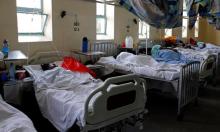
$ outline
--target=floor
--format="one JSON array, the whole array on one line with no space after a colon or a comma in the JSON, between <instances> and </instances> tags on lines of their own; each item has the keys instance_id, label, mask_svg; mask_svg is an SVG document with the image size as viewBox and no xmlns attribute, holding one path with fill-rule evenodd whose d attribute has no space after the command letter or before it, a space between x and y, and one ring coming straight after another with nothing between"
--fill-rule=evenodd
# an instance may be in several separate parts
<instances>
[{"instance_id":1,"label":"floor","mask_svg":"<svg viewBox=\"0 0 220 132\"><path fill-rule=\"evenodd\" d=\"M211 86L207 89L203 89L199 97L198 106L194 106L192 105L188 111L186 111L183 121L176 121L176 110L177 102L175 98L164 97L153 93L149 93L148 98L148 107L149 113L145 117L144 125L144 129L140 131L135 128L127 126L126 132L220 132L220 85L215 87ZM46 131L55 132L57 131L47 120L42 117L34 98L31 97L25 97L29 99L25 101L27 107L21 108L33 121L36 128L39 132L44 132ZM74 132L78 130L74 128L72 131ZM25 95L29 96L29 94Z\"/></svg>"},{"instance_id":2,"label":"floor","mask_svg":"<svg viewBox=\"0 0 220 132\"><path fill-rule=\"evenodd\" d=\"M220 86L216 86L216 87L209 86L209 88L202 90L201 94L199 98L199 102L198 106L193 106L187 111L186 112L183 121L177 121L176 118L175 111L176 101L172 99L160 97L158 97L155 95L149 99L149 104L150 106L148 115L146 115L144 123L144 129L140 132L195 132L220 132ZM126 131L131 132L139 132L139 131L135 129L130 128Z\"/></svg>"}]
</instances>

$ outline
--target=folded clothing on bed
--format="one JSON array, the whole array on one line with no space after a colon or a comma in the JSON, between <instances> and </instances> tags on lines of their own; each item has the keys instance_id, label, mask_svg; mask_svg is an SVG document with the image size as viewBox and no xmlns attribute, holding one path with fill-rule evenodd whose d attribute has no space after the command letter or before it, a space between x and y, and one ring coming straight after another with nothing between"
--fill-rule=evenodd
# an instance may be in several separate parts
<instances>
[{"instance_id":1,"label":"folded clothing on bed","mask_svg":"<svg viewBox=\"0 0 220 132\"><path fill-rule=\"evenodd\" d=\"M29 118L21 112L8 104L2 100L1 95L0 97L0 131L3 132L36 132L35 128L34 128L33 124Z\"/></svg>"}]
</instances>

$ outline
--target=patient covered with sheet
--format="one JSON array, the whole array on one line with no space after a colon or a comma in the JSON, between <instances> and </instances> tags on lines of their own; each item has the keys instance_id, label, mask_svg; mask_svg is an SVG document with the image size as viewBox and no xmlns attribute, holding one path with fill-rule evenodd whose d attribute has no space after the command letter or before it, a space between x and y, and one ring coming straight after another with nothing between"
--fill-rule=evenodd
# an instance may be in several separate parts
<instances>
[{"instance_id":1,"label":"patient covered with sheet","mask_svg":"<svg viewBox=\"0 0 220 132\"><path fill-rule=\"evenodd\" d=\"M106 69L110 71L111 69L113 70L117 70L121 71L126 72L137 74L145 75L151 77L159 78L160 79L173 80L179 77L180 69L181 65L179 64L174 64L160 63L150 56L146 55L135 55L131 53L123 52L122 52L115 58L111 56L107 57L102 57L97 63L105 66Z\"/></svg>"},{"instance_id":2,"label":"patient covered with sheet","mask_svg":"<svg viewBox=\"0 0 220 132\"><path fill-rule=\"evenodd\" d=\"M30 74L34 78L35 90L35 95L42 113L44 117L45 117L60 131L66 131L71 128L74 123L77 123L82 128L85 124L84 115L85 109L84 105L89 95L100 86L103 82L100 80L95 79L87 72L82 72L70 70L66 70L67 67L63 68L64 67L56 67L49 70L43 71L40 65L30 65L24 67ZM89 108L92 113L92 106Z\"/></svg>"},{"instance_id":3,"label":"patient covered with sheet","mask_svg":"<svg viewBox=\"0 0 220 132\"><path fill-rule=\"evenodd\" d=\"M172 49L164 49L159 45L154 45L152 48L152 49L151 53L153 58L157 61L159 62L163 62L171 64L186 64L190 62L189 60L185 58L186 57L177 51Z\"/></svg>"}]
</instances>

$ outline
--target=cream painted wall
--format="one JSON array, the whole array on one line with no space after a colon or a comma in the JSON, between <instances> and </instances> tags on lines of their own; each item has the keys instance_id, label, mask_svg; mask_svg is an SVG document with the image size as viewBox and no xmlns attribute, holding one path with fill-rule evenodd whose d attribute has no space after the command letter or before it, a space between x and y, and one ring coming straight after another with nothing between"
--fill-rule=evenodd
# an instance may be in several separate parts
<instances>
[{"instance_id":1,"label":"cream painted wall","mask_svg":"<svg viewBox=\"0 0 220 132\"><path fill-rule=\"evenodd\" d=\"M80 49L83 36L87 36L92 44L92 42L96 41L96 17L95 19L96 11L96 3L87 2L80 0L52 0L52 4L53 36L53 41L51 42L22 43L18 43L17 36L17 29L16 6L16 0L0 0L0 17L1 15L0 24L0 45L4 38L9 39L10 48L11 50L18 49L29 55L30 57L37 52L41 51L60 50L64 50L68 51L72 49ZM137 43L138 41L138 24L135 24L132 22L134 18L138 19L132 14L123 8L117 7L115 9L115 42L120 44L125 40L126 35L130 35L134 38L134 42ZM220 31L216 31L213 26L208 26L207 22L201 19L200 26L199 39L206 42L210 42L220 44ZM76 13L80 22L80 32L73 32L73 24L74 18L68 15L61 19L60 14L61 10L66 10L70 14ZM152 39L159 39L163 38L164 31L153 28L151 28L150 37ZM176 35L181 36L181 28L173 29L173 34ZM130 31L128 34L126 31L126 26L130 25ZM189 35L193 35L193 31L189 31Z\"/></svg>"},{"instance_id":2,"label":"cream painted wall","mask_svg":"<svg viewBox=\"0 0 220 132\"><path fill-rule=\"evenodd\" d=\"M200 29L201 33L200 31L201 35L200 33L200 39L205 42L212 43L218 45L220 45L220 31L215 29L215 26L208 24L207 20L206 19L202 19L201 23L200 21L201 27Z\"/></svg>"},{"instance_id":3,"label":"cream painted wall","mask_svg":"<svg viewBox=\"0 0 220 132\"><path fill-rule=\"evenodd\" d=\"M27 54L29 53L29 57L35 53L39 51L46 51L59 49L60 50L68 50L80 47L82 36L86 36L91 39L95 39L95 20L96 22L95 15L95 4L91 3L86 3L81 1L75 0L52 0L52 14L53 26L52 24L53 30L53 42L47 42L25 43L18 43L17 36L17 31L16 8L16 0L0 0L0 10L2 18L0 24L0 39L1 41L5 38L9 39L10 49L19 49L23 51ZM78 18L80 22L80 32L73 32L73 17L67 16L63 19L61 19L60 14L61 10L66 10L69 14L74 13L78 14Z\"/></svg>"},{"instance_id":4,"label":"cream painted wall","mask_svg":"<svg viewBox=\"0 0 220 132\"><path fill-rule=\"evenodd\" d=\"M134 41L134 43L138 43L138 24L135 24L133 21L133 19L136 19L138 22L138 18L131 13L129 12L125 9L120 7L116 7L115 10L115 42L119 44L120 44L124 41L126 36L129 35L131 35L133 37ZM130 27L129 33L128 31L127 33L127 29L126 27L128 24Z\"/></svg>"},{"instance_id":5,"label":"cream painted wall","mask_svg":"<svg viewBox=\"0 0 220 132\"><path fill-rule=\"evenodd\" d=\"M56 50L56 49L64 51L68 51L72 49L80 49L83 36L87 36L91 43L96 40L96 3L87 2L80 0L52 0L52 14L53 26L52 24L53 30L53 42L46 42L24 43L18 43L17 36L17 29L16 6L16 0L0 0L0 13L1 17L0 24L0 44L5 38L9 40L10 49L12 50L17 49L21 50L30 57L37 52L41 51L45 51ZM136 17L124 9L116 6L115 13L115 42L120 43L123 41L126 35L126 28L127 24L131 24L132 19ZM78 15L78 19L80 23L80 32L74 32L73 27L73 23L74 19L73 16L68 15L61 19L60 14L61 10L66 10L70 15L75 13ZM132 24L131 31L129 34L133 36L136 43L138 38L137 37L138 25Z\"/></svg>"}]
</instances>

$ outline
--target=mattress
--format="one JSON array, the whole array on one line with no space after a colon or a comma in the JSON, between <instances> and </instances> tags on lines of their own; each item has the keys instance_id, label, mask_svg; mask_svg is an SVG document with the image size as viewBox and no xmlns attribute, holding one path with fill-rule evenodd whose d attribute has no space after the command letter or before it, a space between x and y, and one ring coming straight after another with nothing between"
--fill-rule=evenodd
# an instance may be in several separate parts
<instances>
[{"instance_id":1,"label":"mattress","mask_svg":"<svg viewBox=\"0 0 220 132\"><path fill-rule=\"evenodd\" d=\"M90 74L86 73L82 73L69 71L64 69L60 67L57 67L51 70L46 71L42 71L40 65L34 65L30 66L25 66L25 68L31 75L34 79L35 92L36 98L42 113L44 117L48 119L59 131L67 131L75 123L82 128L85 124L84 115L84 111L85 113L84 107L86 100L90 94L100 86L103 82L99 80L94 79ZM92 106L93 101L91 101L89 105L89 110L91 113L93 109Z\"/></svg>"},{"instance_id":2,"label":"mattress","mask_svg":"<svg viewBox=\"0 0 220 132\"><path fill-rule=\"evenodd\" d=\"M112 56L108 57L102 57L97 63L105 66L105 67L107 71L116 70L134 73L134 74L143 75L149 77L167 80L174 80L179 78L180 74L181 65L179 64L173 64L159 63L152 58L151 56L141 55L134 55L130 53L124 52L123 52L119 54L116 59L113 57Z\"/></svg>"},{"instance_id":3,"label":"mattress","mask_svg":"<svg viewBox=\"0 0 220 132\"><path fill-rule=\"evenodd\" d=\"M4 101L3 102L1 95L0 98L0 131L3 132L36 132L35 128L34 128L33 124L29 118L21 112L8 104Z\"/></svg>"}]
</instances>

